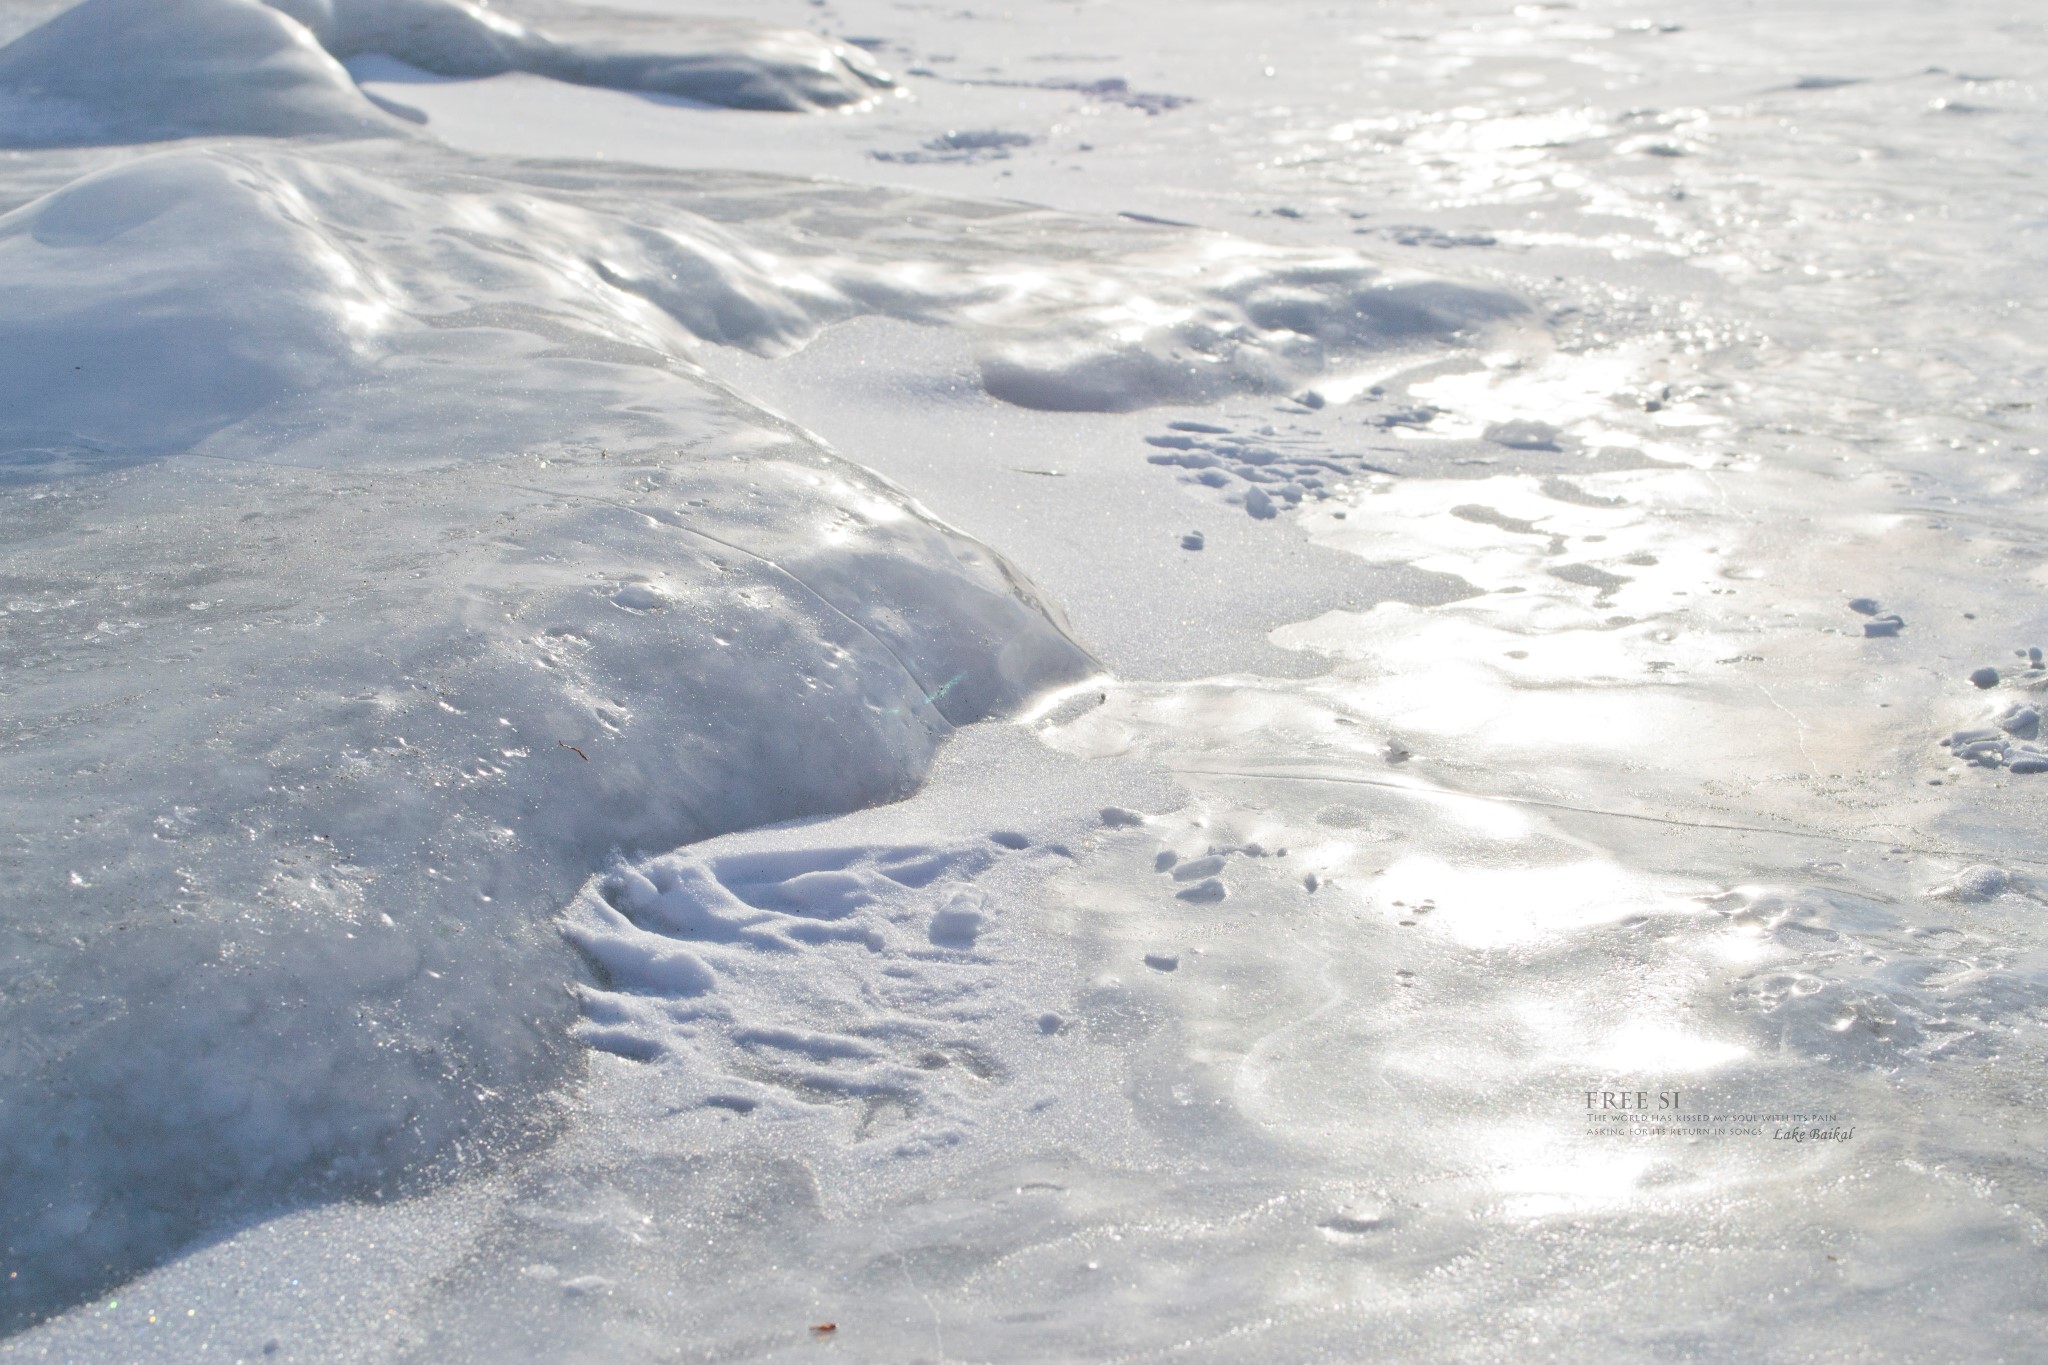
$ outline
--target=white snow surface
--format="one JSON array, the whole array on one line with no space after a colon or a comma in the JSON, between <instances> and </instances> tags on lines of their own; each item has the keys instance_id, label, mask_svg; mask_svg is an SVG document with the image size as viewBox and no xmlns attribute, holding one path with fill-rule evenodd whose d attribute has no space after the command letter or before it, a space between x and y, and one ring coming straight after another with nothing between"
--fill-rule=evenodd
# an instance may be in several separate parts
<instances>
[{"instance_id":1,"label":"white snow surface","mask_svg":"<svg viewBox=\"0 0 2048 1365\"><path fill-rule=\"evenodd\" d=\"M871 0L506 0L0 0L0 572L0 790L6 793L0 1212L7 1358L62 1360L1352 1360L2023 1360L2045 1333L2043 738L2041 236L2048 27L2012 3L1704 5L1017 3L999 12ZM1649 1096L1650 1117L1609 1123L1614 1096Z\"/></svg>"},{"instance_id":2,"label":"white snow surface","mask_svg":"<svg viewBox=\"0 0 2048 1365\"><path fill-rule=\"evenodd\" d=\"M119 0L85 0L13 42L0 56L0 144L17 146L129 143L228 134L286 137L353 137L397 133L422 116L408 106L364 94L341 65L344 59L379 56L431 73L478 78L524 70L559 79L740 108L789 111L857 107L893 84L861 51L805 32L736 22L656 24L651 48L563 40L464 0Z\"/></svg>"}]
</instances>

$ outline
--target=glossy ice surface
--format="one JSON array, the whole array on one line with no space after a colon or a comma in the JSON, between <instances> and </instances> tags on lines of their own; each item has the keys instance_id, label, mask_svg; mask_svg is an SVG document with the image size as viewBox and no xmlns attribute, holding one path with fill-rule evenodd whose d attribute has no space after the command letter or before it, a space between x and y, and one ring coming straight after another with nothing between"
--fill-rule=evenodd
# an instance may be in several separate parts
<instances>
[{"instance_id":1,"label":"glossy ice surface","mask_svg":"<svg viewBox=\"0 0 2048 1365\"><path fill-rule=\"evenodd\" d=\"M1079 1360L2025 1360L2044 1335L2044 902L2043 324L2046 23L2021 4L1405 4L647 0L467 7L450 0L98 0L1 4L0 251L0 896L0 1209L9 1315L0 1357L34 1360Z\"/></svg>"}]
</instances>

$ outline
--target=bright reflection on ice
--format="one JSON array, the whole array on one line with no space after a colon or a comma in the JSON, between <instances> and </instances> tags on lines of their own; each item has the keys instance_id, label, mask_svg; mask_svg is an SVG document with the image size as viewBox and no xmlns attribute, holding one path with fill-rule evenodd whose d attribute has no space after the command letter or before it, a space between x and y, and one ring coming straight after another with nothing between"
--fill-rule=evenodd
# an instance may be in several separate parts
<instances>
[{"instance_id":1,"label":"bright reflection on ice","mask_svg":"<svg viewBox=\"0 0 2048 1365\"><path fill-rule=\"evenodd\" d=\"M1462 828L1490 839L1506 841L1524 838L1531 832L1532 823L1526 811L1509 803L1432 788L1418 783L1406 788L1416 800Z\"/></svg>"},{"instance_id":2,"label":"bright reflection on ice","mask_svg":"<svg viewBox=\"0 0 2048 1365\"><path fill-rule=\"evenodd\" d=\"M1746 1055L1748 1050L1734 1043L1707 1038L1673 1026L1644 1023L1629 1025L1609 1037L1585 1059L1590 1063L1618 1073L1650 1073L1699 1072L1722 1066Z\"/></svg>"},{"instance_id":3,"label":"bright reflection on ice","mask_svg":"<svg viewBox=\"0 0 2048 1365\"><path fill-rule=\"evenodd\" d=\"M1419 918L1421 927L1475 949L1506 949L1559 940L1577 932L1637 915L1688 913L1684 903L1657 889L1648 879L1607 861L1592 860L1547 867L1477 867L1454 864L1428 854L1415 853L1398 858L1372 886L1372 900L1384 911Z\"/></svg>"},{"instance_id":4,"label":"bright reflection on ice","mask_svg":"<svg viewBox=\"0 0 2048 1365\"><path fill-rule=\"evenodd\" d=\"M1488 1133L1489 1150L1528 1154L1525 1160L1495 1175L1491 1183L1501 1196L1500 1211L1511 1218L1537 1218L1586 1212L1626 1203L1635 1193L1638 1183L1656 1159L1653 1153L1634 1149L1587 1152L1566 1149L1551 1127L1533 1127Z\"/></svg>"},{"instance_id":5,"label":"bright reflection on ice","mask_svg":"<svg viewBox=\"0 0 2048 1365\"><path fill-rule=\"evenodd\" d=\"M1407 140L1410 147L1433 152L1490 152L1550 148L1605 134L1605 125L1588 111L1561 112L1538 115L1511 115L1491 119L1483 110L1453 110L1457 120L1420 131Z\"/></svg>"}]
</instances>

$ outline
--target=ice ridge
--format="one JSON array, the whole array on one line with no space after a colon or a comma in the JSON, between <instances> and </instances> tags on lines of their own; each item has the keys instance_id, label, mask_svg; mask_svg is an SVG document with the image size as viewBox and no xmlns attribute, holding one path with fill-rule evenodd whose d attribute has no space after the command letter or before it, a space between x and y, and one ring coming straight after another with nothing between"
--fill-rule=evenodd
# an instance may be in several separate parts
<instances>
[{"instance_id":1,"label":"ice ridge","mask_svg":"<svg viewBox=\"0 0 2048 1365\"><path fill-rule=\"evenodd\" d=\"M681 20L651 26L648 51L559 38L463 0L85 0L0 51L0 143L20 147L133 143L212 135L349 138L407 133L410 125L362 94L341 61L375 53L448 77L483 77L522 71L561 80L747 109L789 111L841 108L861 104L893 83L861 50L801 30Z\"/></svg>"}]
</instances>

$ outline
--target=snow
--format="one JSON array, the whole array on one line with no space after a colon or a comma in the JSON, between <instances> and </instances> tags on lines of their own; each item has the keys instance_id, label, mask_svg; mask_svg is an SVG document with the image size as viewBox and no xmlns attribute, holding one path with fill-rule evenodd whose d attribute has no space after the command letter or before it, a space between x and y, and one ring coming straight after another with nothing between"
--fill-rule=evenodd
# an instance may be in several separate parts
<instances>
[{"instance_id":1,"label":"snow","mask_svg":"<svg viewBox=\"0 0 2048 1365\"><path fill-rule=\"evenodd\" d=\"M857 50L805 32L738 23L657 25L655 50L563 40L465 0L182 0L84 0L12 43L0 58L0 107L8 111L4 140L13 147L142 142L206 135L244 134L271 137L357 137L401 132L420 116L403 103L365 95L340 62L375 55L430 73L473 78L526 70L562 80L741 108L792 111L857 106L892 86L891 78Z\"/></svg>"},{"instance_id":2,"label":"snow","mask_svg":"<svg viewBox=\"0 0 2048 1365\"><path fill-rule=\"evenodd\" d=\"M6 804L0 1210L9 1359L965 1358L2024 1359L2042 1334L2042 955L2039 353L2041 25L2007 4L1884 5L1849 30L1828 4L1355 7L1020 3L1000 12L858 0L506 0L33 0L0 6L0 372L0 788ZM1595 1123L1601 1094L1725 1119Z\"/></svg>"},{"instance_id":3,"label":"snow","mask_svg":"<svg viewBox=\"0 0 2048 1365\"><path fill-rule=\"evenodd\" d=\"M520 71L580 84L666 96L732 108L789 112L856 107L871 102L895 83L859 49L800 28L779 28L734 21L687 21L675 17L637 26L613 16L595 27L594 40L578 41L576 17L569 15L570 38L522 22L471 0L263 0L301 22L327 51L343 61L375 54L433 74L474 78Z\"/></svg>"},{"instance_id":4,"label":"snow","mask_svg":"<svg viewBox=\"0 0 2048 1365\"><path fill-rule=\"evenodd\" d=\"M0 104L7 113L4 141L12 147L137 142L255 131L274 136L357 137L396 129L303 27L253 0L92 0L62 13L0 51Z\"/></svg>"}]
</instances>

